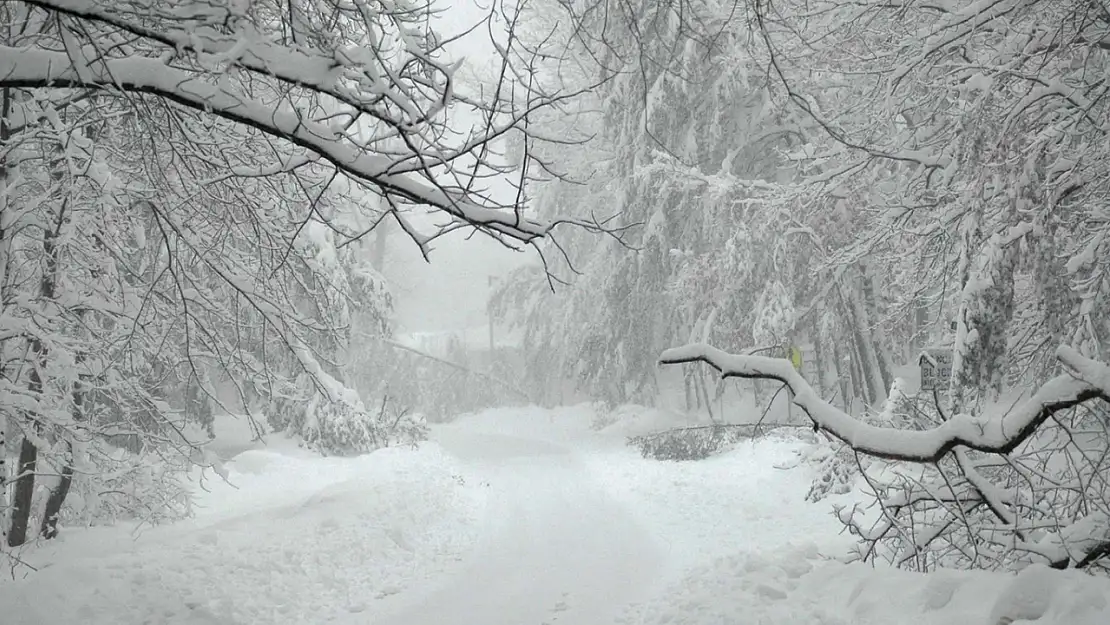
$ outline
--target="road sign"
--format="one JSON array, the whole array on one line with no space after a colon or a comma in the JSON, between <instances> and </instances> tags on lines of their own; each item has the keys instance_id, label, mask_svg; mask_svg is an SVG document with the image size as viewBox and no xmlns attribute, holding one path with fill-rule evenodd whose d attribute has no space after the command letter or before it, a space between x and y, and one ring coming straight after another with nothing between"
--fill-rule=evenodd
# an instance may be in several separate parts
<instances>
[{"instance_id":1,"label":"road sign","mask_svg":"<svg viewBox=\"0 0 1110 625\"><path fill-rule=\"evenodd\" d=\"M919 363L921 383L920 388L924 390L940 390L947 389L950 383L952 368L952 348L930 348L923 351L919 358Z\"/></svg>"}]
</instances>

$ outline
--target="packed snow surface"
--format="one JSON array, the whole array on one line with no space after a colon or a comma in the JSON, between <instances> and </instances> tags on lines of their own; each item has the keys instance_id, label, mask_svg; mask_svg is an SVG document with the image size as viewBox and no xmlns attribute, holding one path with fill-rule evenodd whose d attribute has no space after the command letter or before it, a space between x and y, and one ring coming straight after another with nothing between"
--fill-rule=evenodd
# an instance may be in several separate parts
<instances>
[{"instance_id":1,"label":"packed snow surface","mask_svg":"<svg viewBox=\"0 0 1110 625\"><path fill-rule=\"evenodd\" d=\"M836 562L849 543L825 504L803 501L811 476L795 455L807 443L771 436L702 462L668 463L645 460L623 444L625 434L664 426L672 416L645 409L625 409L614 419L602 419L590 405L562 409L504 409L469 415L434 431L432 440L416 449L387 449L354 459L318 458L290 446L246 450L227 463L230 484L210 479L199 493L200 510L194 519L161 528L66 529L63 538L19 554L39 572L20 571L17 580L0 582L0 623L20 625L198 624L225 625L340 623L373 625L834 624L1103 625L1110 622L1110 581L1033 566L1016 575L948 571L922 575Z\"/></svg>"}]
</instances>

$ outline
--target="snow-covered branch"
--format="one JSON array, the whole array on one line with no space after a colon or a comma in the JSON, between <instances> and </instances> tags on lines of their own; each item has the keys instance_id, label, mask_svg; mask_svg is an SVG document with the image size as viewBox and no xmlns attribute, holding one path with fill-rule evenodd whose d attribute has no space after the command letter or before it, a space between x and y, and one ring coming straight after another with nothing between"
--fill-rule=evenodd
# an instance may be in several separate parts
<instances>
[{"instance_id":1,"label":"snow-covered branch","mask_svg":"<svg viewBox=\"0 0 1110 625\"><path fill-rule=\"evenodd\" d=\"M794 403L806 412L816 428L823 429L858 452L887 459L916 462L936 462L960 446L988 453L1009 453L1030 437L1043 422L1058 412L1095 399L1110 400L1106 389L1068 374L1058 376L1043 384L1033 396L998 418L960 414L929 430L905 430L868 424L844 412L821 399L787 360L755 356L732 355L706 344L693 344L667 350L660 357L661 365L703 361L716 369L726 378L773 379L788 385L794 394ZM1057 357L1064 360L1072 356L1067 348L1057 350Z\"/></svg>"},{"instance_id":2,"label":"snow-covered branch","mask_svg":"<svg viewBox=\"0 0 1110 625\"><path fill-rule=\"evenodd\" d=\"M169 66L157 59L139 57L99 61L94 64L75 63L66 53L22 49L0 46L0 87L85 87L154 94L193 109L210 112L226 119L247 125L321 155L344 173L375 185L386 193L417 204L433 207L465 222L526 242L547 235L554 223L524 218L517 212L478 204L463 191L427 184L410 175L392 173L397 159L364 151L342 140L341 133L326 125L308 120L296 110L283 107L278 109L251 101L227 87L214 85L209 80Z\"/></svg>"}]
</instances>

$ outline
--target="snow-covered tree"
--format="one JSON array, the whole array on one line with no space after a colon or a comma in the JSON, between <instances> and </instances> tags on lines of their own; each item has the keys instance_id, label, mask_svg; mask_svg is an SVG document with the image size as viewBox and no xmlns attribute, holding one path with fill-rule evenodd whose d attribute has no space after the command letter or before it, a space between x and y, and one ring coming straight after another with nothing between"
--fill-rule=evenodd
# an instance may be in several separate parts
<instances>
[{"instance_id":1,"label":"snow-covered tree","mask_svg":"<svg viewBox=\"0 0 1110 625\"><path fill-rule=\"evenodd\" d=\"M567 95L532 88L536 48L525 48L511 32L497 41L503 64L498 90L463 83L433 28L436 12L401 2L351 2L31 0L0 5L0 345L5 467L0 510L8 545L20 545L36 532L53 537L59 517L77 522L132 510L186 511L181 495L160 478L188 464L212 465L189 428L207 427L219 402L216 381L230 382L238 399L227 410L245 409L259 431L284 428L324 452L352 453L385 444L379 425L397 420L349 385L353 326L371 336L388 334L389 291L358 250L373 227L390 219L423 251L441 233L464 227L520 245L547 235L558 221L527 218L519 201L502 202L486 193L484 179L507 172L490 145L513 135L526 146L539 139L526 128L529 116ZM429 210L444 216L433 230L421 230L412 216ZM36 500L36 485L49 491L46 502Z\"/></svg>"},{"instance_id":2,"label":"snow-covered tree","mask_svg":"<svg viewBox=\"0 0 1110 625\"><path fill-rule=\"evenodd\" d=\"M1106 157L1103 141L1107 19L1085 3L948 3L940 5L832 0L823 3L759 2L752 17L773 77L772 97L791 104L808 119L801 147L790 155L802 176L780 189L823 257L812 268L824 286L812 304L845 332L838 348L848 351L854 385L860 379L873 406L890 390L892 410L852 417L832 407L781 364L745 356L720 358L698 346L667 354L666 360L706 359L731 376L788 380L815 424L841 439L851 451L892 461L861 468L875 494L882 518L870 527L855 510L841 517L863 541L862 557L889 557L898 564L929 568L940 565L994 567L1037 558L1056 566L1088 567L1104 562L1108 544L1101 512L1108 495L1097 483L1105 450L1105 309L1090 305L1107 294L1100 274ZM894 379L895 356L912 361L917 347L930 344L948 347L954 356L950 388L908 397L904 380ZM844 206L839 227L823 217ZM1001 393L1018 396L1001 406Z\"/></svg>"},{"instance_id":3,"label":"snow-covered tree","mask_svg":"<svg viewBox=\"0 0 1110 625\"><path fill-rule=\"evenodd\" d=\"M743 26L743 15L718 2L563 2L575 27L567 36L581 66L605 80L575 120L574 128L593 138L588 144L550 149L548 159L570 177L536 189L538 211L559 215L577 209L612 218L613 227L628 229L622 241L571 235L554 242L570 259L555 274L569 284L554 297L522 294L519 281L506 288L500 303L520 311L537 377L555 367L559 380L573 379L578 390L613 403L651 397L657 392L653 356L663 346L705 335L737 345L750 342L751 304L774 277L794 270L794 263L779 234L795 226L788 215L764 200L772 179L789 178L782 152L794 139L787 116L766 100L766 80L756 67L750 34Z\"/></svg>"}]
</instances>

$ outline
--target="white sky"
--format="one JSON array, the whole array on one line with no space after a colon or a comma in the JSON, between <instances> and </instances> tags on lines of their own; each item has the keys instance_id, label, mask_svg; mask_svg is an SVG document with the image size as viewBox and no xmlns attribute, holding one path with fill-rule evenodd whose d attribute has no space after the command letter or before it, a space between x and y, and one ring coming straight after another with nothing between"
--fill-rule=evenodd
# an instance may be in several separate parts
<instances>
[{"instance_id":1,"label":"white sky","mask_svg":"<svg viewBox=\"0 0 1110 625\"><path fill-rule=\"evenodd\" d=\"M436 240L430 263L425 263L414 245L399 238L391 239L388 251L389 275L392 279L396 302L398 329L403 332L461 331L465 329L484 332L487 322L487 302L490 291L488 278L503 276L523 263L536 260L535 252L515 252L484 236L460 231ZM445 37L460 32L482 20L488 12L491 0L441 0L440 4L449 10L441 16L440 34ZM484 26L451 47L468 60L459 73L464 76L471 72L479 72L493 60L493 49L488 40L488 32ZM489 187L514 194L507 182Z\"/></svg>"}]
</instances>

